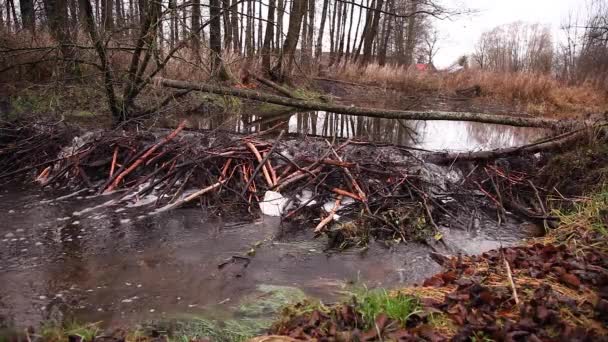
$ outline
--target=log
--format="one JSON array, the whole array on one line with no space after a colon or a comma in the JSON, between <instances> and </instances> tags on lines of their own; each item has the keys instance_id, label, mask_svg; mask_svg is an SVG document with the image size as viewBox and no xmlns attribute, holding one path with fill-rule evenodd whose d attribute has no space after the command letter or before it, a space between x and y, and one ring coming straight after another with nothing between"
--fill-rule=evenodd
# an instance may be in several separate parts
<instances>
[{"instance_id":1,"label":"log","mask_svg":"<svg viewBox=\"0 0 608 342\"><path fill-rule=\"evenodd\" d=\"M296 94L289 89L278 84L272 81L262 77L255 75L254 74L254 78L259 82L269 87L274 89L278 92L290 98L297 99L298 97Z\"/></svg>"},{"instance_id":2,"label":"log","mask_svg":"<svg viewBox=\"0 0 608 342\"><path fill-rule=\"evenodd\" d=\"M500 158L517 155L527 155L539 152L558 150L576 142L595 129L604 129L608 124L601 124L601 125L568 132L559 135L542 141L522 146L498 149L488 151L466 152L440 152L427 154L424 159L428 162L439 164L450 164L459 161L475 161L495 159Z\"/></svg>"},{"instance_id":3,"label":"log","mask_svg":"<svg viewBox=\"0 0 608 342\"><path fill-rule=\"evenodd\" d=\"M215 94L239 97L261 102L265 102L307 110L322 111L357 116L364 116L380 118L408 120L430 120L453 121L465 121L524 127L557 128L582 123L581 121L571 120L558 120L546 118L495 115L482 113L435 111L393 110L350 106L297 99L274 95L252 90L230 88L203 83L175 80L157 77L154 82L165 87L206 92Z\"/></svg>"}]
</instances>

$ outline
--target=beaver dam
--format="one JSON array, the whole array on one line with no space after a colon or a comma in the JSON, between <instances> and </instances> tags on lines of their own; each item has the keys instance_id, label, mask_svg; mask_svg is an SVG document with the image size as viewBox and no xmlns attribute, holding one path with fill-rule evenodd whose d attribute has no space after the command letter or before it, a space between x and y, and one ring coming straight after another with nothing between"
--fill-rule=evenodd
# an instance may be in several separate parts
<instances>
[{"instance_id":1,"label":"beaver dam","mask_svg":"<svg viewBox=\"0 0 608 342\"><path fill-rule=\"evenodd\" d=\"M401 127L399 121L386 121L402 133L390 137L387 130L371 127L363 135L352 121L336 119L325 113L288 114L281 120L267 120L255 129L204 127L209 123L181 120L172 128L143 131L87 131L59 122L3 123L0 145L1 216L4 222L0 229L0 321L6 327L37 327L46 322L98 322L102 329L122 328L141 323L193 318L235 324L226 328L239 339L266 331L281 305L310 296L332 303L357 286L389 288L419 283L441 271L447 256L478 253L520 243L523 239L542 235L559 224L552 201L565 200L580 191L554 170L559 151L592 138L605 139L602 129L580 128L572 132L490 126L482 131L462 122L445 128L433 124ZM571 176L590 184L591 173ZM248 330L239 336L237 325L245 322Z\"/></svg>"}]
</instances>

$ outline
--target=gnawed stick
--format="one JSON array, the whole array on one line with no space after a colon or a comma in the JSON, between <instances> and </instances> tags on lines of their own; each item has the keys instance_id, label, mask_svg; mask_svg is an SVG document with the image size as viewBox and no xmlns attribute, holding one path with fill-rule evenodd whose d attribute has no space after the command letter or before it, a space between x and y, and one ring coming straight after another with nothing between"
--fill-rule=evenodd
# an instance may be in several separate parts
<instances>
[{"instance_id":1,"label":"gnawed stick","mask_svg":"<svg viewBox=\"0 0 608 342\"><path fill-rule=\"evenodd\" d=\"M339 195L336 199L334 206L330 212L329 212L328 216L323 219L316 227L314 231L315 235L316 234L322 231L327 224L333 220L335 214L341 203L342 197L342 195Z\"/></svg>"},{"instance_id":2,"label":"gnawed stick","mask_svg":"<svg viewBox=\"0 0 608 342\"><path fill-rule=\"evenodd\" d=\"M346 196L358 201L362 201L361 197L348 191L338 188L332 188L331 191L339 195Z\"/></svg>"},{"instance_id":3,"label":"gnawed stick","mask_svg":"<svg viewBox=\"0 0 608 342\"><path fill-rule=\"evenodd\" d=\"M187 121L183 120L176 129L159 142L151 147L132 164L126 169L117 176L112 182L103 192L106 193L111 191L115 189L126 176L134 170L145 161L147 157L151 155L159 148L174 138L183 130L185 126Z\"/></svg>"},{"instance_id":4,"label":"gnawed stick","mask_svg":"<svg viewBox=\"0 0 608 342\"><path fill-rule=\"evenodd\" d=\"M512 289L513 297L516 305L519 305L519 301L515 285L513 279L511 269L509 264L505 256L503 251L501 249L501 252L506 270L507 272L507 277L509 282Z\"/></svg>"},{"instance_id":5,"label":"gnawed stick","mask_svg":"<svg viewBox=\"0 0 608 342\"><path fill-rule=\"evenodd\" d=\"M256 176L260 169L261 168L263 174L268 185L272 188L274 185L271 178L269 173L265 165L262 161L263 161L263 159L261 155L255 146L251 142L247 142L245 143L248 148L249 148L256 158L259 164L251 178L252 180Z\"/></svg>"},{"instance_id":6,"label":"gnawed stick","mask_svg":"<svg viewBox=\"0 0 608 342\"><path fill-rule=\"evenodd\" d=\"M258 160L259 164L254 171L250 179L248 180L246 185L243 189L241 194L244 195L248 188L249 184L253 181L255 177L259 172L261 168L268 183L271 188L276 185L276 175L272 169L274 175L275 176L271 178L270 174L266 168L268 160L278 145L281 139L285 132L286 131L282 130L268 153L264 156L263 160L254 145L249 142L246 143L249 149L251 149L254 154ZM269 162L267 167L271 167Z\"/></svg>"},{"instance_id":7,"label":"gnawed stick","mask_svg":"<svg viewBox=\"0 0 608 342\"><path fill-rule=\"evenodd\" d=\"M110 171L109 178L113 177L116 165L118 152L118 146L115 146L115 148L113 154Z\"/></svg>"},{"instance_id":8,"label":"gnawed stick","mask_svg":"<svg viewBox=\"0 0 608 342\"><path fill-rule=\"evenodd\" d=\"M358 195L361 199L362 202L366 202L367 198L366 199L366 195L358 184L354 177L348 168L341 166L342 169L345 173L351 182L354 188ZM345 163L335 150L329 141L326 140L326 142L330 148L333 154L340 163Z\"/></svg>"},{"instance_id":9,"label":"gnawed stick","mask_svg":"<svg viewBox=\"0 0 608 342\"><path fill-rule=\"evenodd\" d=\"M197 198L219 187L226 182L224 180L220 181L193 193L186 197L176 201L156 210L154 213L158 213L170 210L180 206Z\"/></svg>"},{"instance_id":10,"label":"gnawed stick","mask_svg":"<svg viewBox=\"0 0 608 342\"><path fill-rule=\"evenodd\" d=\"M282 180L273 190L277 192L279 192L284 188L289 185L297 181L310 176L310 175L314 175L314 176L322 170L322 167L318 167L315 169L307 172L297 171L288 177Z\"/></svg>"}]
</instances>

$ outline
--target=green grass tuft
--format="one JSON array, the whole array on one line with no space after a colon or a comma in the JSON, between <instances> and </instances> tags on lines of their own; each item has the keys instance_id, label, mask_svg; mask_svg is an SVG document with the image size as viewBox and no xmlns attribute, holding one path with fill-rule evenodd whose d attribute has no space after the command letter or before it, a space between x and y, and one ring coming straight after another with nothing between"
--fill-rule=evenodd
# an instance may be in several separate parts
<instances>
[{"instance_id":1,"label":"green grass tuft","mask_svg":"<svg viewBox=\"0 0 608 342\"><path fill-rule=\"evenodd\" d=\"M394 295L390 295L386 290L382 289L366 291L356 296L357 305L356 307L362 317L367 328L373 327L376 317L383 312L389 318L399 321L405 327L409 319L413 315L421 312L422 307L418 298L398 293Z\"/></svg>"}]
</instances>

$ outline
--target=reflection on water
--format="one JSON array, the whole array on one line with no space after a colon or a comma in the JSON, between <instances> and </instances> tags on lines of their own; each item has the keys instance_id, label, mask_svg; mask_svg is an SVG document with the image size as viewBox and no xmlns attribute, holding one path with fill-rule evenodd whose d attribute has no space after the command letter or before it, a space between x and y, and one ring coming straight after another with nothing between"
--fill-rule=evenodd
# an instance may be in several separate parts
<instances>
[{"instance_id":1,"label":"reflection on water","mask_svg":"<svg viewBox=\"0 0 608 342\"><path fill-rule=\"evenodd\" d=\"M240 298L254 293L259 285L295 286L316 297L326 300L335 300L350 283L364 283L371 287L390 287L421 282L441 269L429 256L430 247L423 244L400 244L389 248L379 243L371 243L368 249L353 249L338 253L324 253L327 242L322 238L314 239L312 230L283 224L278 218L265 217L255 222L230 222L218 218L210 219L199 208L185 208L154 216L146 216L147 208L102 207L80 214L83 210L108 201L107 196L75 197L61 201L46 201L56 196L33 189L11 188L0 191L0 216L4 222L0 226L0 326L35 326L47 319L61 320L74 315L78 321L101 321L108 326L132 324L152 319L160 319L182 314L202 314L211 308L230 313L238 306ZM480 222L474 232L445 227L443 231L448 251L438 244L435 250L441 253L478 252L501 245L511 244L528 235L516 225L497 227L492 220ZM240 259L221 268L217 266L235 255L245 256L253 247L256 253L249 253L252 262L246 264Z\"/></svg>"},{"instance_id":2,"label":"reflection on water","mask_svg":"<svg viewBox=\"0 0 608 342\"><path fill-rule=\"evenodd\" d=\"M449 150L453 151L484 150L524 145L542 137L547 133L543 129L519 127L459 121L412 121L354 116L318 111L320 112L290 112L268 115L252 115L248 114L213 116L193 116L189 118L194 127L201 129L215 129L220 128L245 133L251 133L275 127L286 130L291 133L320 136L346 138L350 137L362 140L400 145L432 150Z\"/></svg>"}]
</instances>

